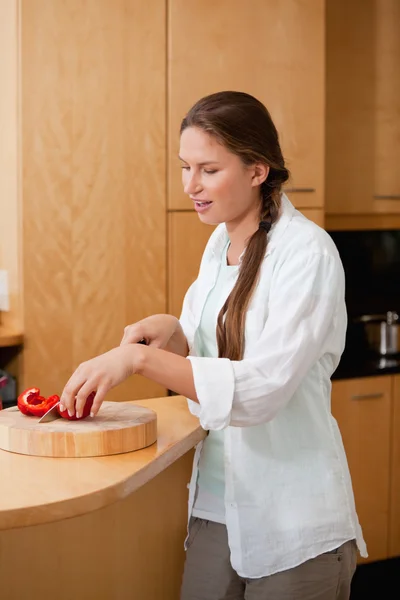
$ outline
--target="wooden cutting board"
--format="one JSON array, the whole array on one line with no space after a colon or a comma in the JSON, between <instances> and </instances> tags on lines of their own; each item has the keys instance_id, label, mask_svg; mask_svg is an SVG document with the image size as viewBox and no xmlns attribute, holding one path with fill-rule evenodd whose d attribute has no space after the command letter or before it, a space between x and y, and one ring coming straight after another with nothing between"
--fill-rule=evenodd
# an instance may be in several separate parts
<instances>
[{"instance_id":1,"label":"wooden cutting board","mask_svg":"<svg viewBox=\"0 0 400 600\"><path fill-rule=\"evenodd\" d=\"M96 417L75 421L69 421L62 418L46 423L38 423L38 418L22 414L16 406L0 411L0 449L21 454L48 457L87 457L100 456L124 453L134 451L153 444L157 438L157 415L153 410L135 404L120 402L110 402L104 401Z\"/></svg>"}]
</instances>

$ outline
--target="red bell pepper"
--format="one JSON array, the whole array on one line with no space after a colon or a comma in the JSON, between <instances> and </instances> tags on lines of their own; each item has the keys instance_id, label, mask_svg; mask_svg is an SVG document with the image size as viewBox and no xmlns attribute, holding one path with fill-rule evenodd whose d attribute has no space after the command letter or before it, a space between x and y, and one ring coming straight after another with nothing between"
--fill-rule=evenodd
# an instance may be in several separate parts
<instances>
[{"instance_id":1,"label":"red bell pepper","mask_svg":"<svg viewBox=\"0 0 400 600\"><path fill-rule=\"evenodd\" d=\"M40 388L29 388L18 396L17 404L20 411L25 415L32 416L41 417L53 406L59 401L59 395L53 395L47 398L40 396Z\"/></svg>"},{"instance_id":2,"label":"red bell pepper","mask_svg":"<svg viewBox=\"0 0 400 600\"><path fill-rule=\"evenodd\" d=\"M76 417L76 413L72 416L69 415L67 410L66 409L62 411L60 409L58 405L58 411L61 416L62 417L66 419L76 421L76 420L80 420L86 418L90 415L91 410L95 396L95 392L92 392L87 398L83 410L82 416L78 418Z\"/></svg>"}]
</instances>

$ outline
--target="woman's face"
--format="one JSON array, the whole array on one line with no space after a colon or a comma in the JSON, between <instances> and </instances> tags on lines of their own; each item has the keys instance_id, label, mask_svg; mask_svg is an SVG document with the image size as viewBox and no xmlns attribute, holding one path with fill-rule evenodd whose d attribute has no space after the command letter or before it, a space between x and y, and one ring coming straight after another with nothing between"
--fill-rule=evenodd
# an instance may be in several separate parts
<instances>
[{"instance_id":1,"label":"woman's face","mask_svg":"<svg viewBox=\"0 0 400 600\"><path fill-rule=\"evenodd\" d=\"M181 135L179 156L182 162L182 180L185 193L189 195L202 222L209 224L218 224L224 222L233 226L250 219L257 222L259 218L260 200L260 185L268 174L268 166L256 164L250 166L244 165L240 158L228 150L211 135L196 127L187 127Z\"/></svg>"}]
</instances>

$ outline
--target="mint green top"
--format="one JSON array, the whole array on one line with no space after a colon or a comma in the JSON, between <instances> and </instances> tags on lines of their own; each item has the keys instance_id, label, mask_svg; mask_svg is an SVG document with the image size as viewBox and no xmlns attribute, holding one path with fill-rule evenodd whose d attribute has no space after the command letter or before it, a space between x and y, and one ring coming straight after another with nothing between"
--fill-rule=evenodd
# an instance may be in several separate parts
<instances>
[{"instance_id":1,"label":"mint green top","mask_svg":"<svg viewBox=\"0 0 400 600\"><path fill-rule=\"evenodd\" d=\"M224 492L225 488L224 461L224 430L214 431L210 430L203 444L200 457L195 501L192 514L201 518L225 524ZM228 246L225 247L216 283L209 294L204 307L197 336L201 356L208 357L218 357L218 350L216 336L217 317L225 301L236 282L239 265L227 265L227 252Z\"/></svg>"}]
</instances>

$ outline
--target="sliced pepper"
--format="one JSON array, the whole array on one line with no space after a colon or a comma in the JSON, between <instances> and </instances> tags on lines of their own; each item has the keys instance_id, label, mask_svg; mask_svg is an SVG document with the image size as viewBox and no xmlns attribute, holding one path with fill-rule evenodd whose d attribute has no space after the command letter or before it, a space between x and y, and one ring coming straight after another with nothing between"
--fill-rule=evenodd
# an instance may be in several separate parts
<instances>
[{"instance_id":1,"label":"sliced pepper","mask_svg":"<svg viewBox=\"0 0 400 600\"><path fill-rule=\"evenodd\" d=\"M40 396L40 388L29 388L19 395L17 403L19 409L24 415L41 417L53 406L59 401L59 395L53 395L47 398Z\"/></svg>"}]
</instances>

